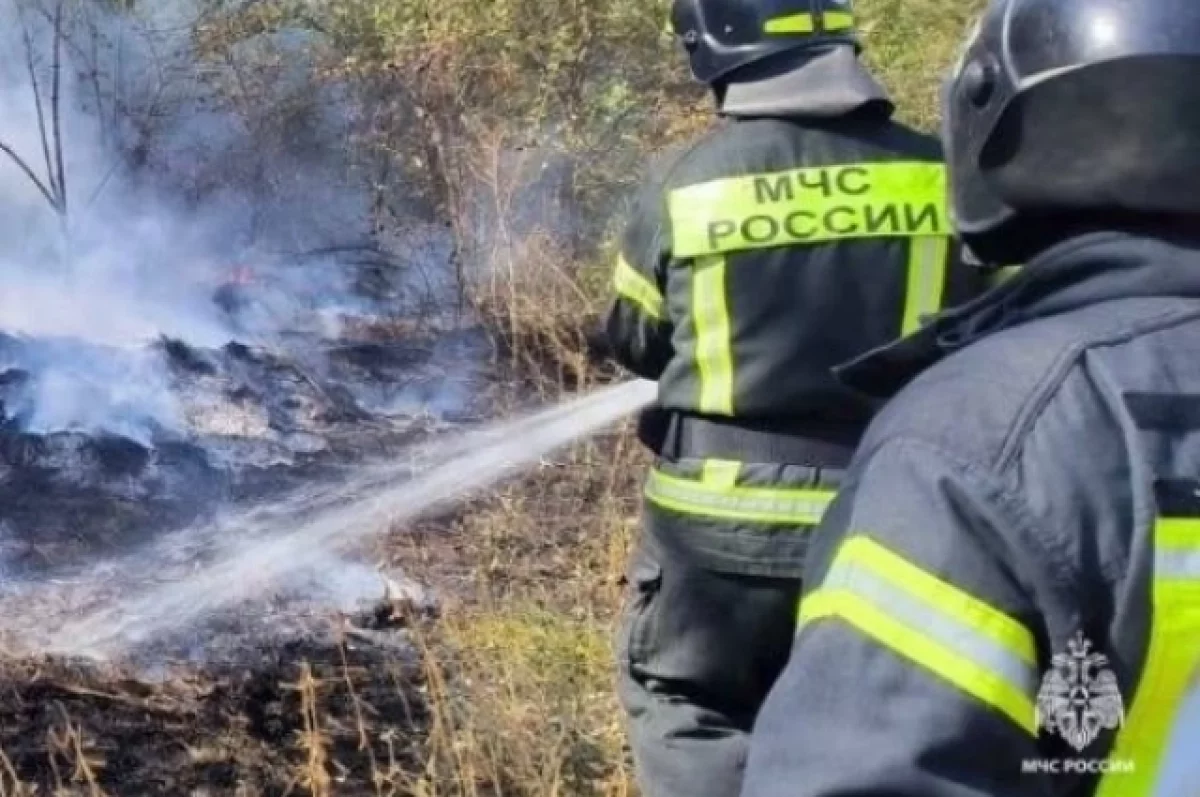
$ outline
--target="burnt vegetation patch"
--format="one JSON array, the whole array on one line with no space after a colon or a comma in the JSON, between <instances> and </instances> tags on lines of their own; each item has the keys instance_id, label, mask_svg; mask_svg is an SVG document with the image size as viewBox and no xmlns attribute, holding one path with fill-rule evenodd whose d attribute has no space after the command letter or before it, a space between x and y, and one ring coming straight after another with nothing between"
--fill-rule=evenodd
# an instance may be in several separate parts
<instances>
[{"instance_id":1,"label":"burnt vegetation patch","mask_svg":"<svg viewBox=\"0 0 1200 797\"><path fill-rule=\"evenodd\" d=\"M162 533L204 520L221 507L262 501L338 473L362 459L398 453L430 432L437 419L409 414L381 414L377 405L405 390L410 381L438 390L437 372L420 372L431 364L428 352L403 342L331 341L328 350L314 346L311 366L295 355L232 343L211 351L175 340L160 343L184 425L178 429L154 428L141 440L103 429L37 430L15 408L29 405L32 376L16 368L0 372L0 566L12 575L33 576L132 551Z\"/></svg>"},{"instance_id":2,"label":"burnt vegetation patch","mask_svg":"<svg viewBox=\"0 0 1200 797\"><path fill-rule=\"evenodd\" d=\"M296 641L267 650L240 664L201 671L178 668L151 682L144 673L62 661L0 662L0 790L5 795L43 794L177 797L202 794L274 797L336 785L349 794L374 794L381 787L399 788L400 773L413 770L428 719L424 712L420 670L371 646L342 642Z\"/></svg>"}]
</instances>

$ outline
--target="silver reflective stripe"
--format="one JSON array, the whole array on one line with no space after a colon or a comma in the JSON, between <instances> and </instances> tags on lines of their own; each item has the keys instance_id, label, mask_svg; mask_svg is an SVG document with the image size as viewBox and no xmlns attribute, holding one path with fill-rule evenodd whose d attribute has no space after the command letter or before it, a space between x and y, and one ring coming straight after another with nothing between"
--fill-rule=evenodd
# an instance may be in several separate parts
<instances>
[{"instance_id":1,"label":"silver reflective stripe","mask_svg":"<svg viewBox=\"0 0 1200 797\"><path fill-rule=\"evenodd\" d=\"M887 613L892 618L920 632L1006 681L1021 694L1033 695L1037 689L1038 677L1035 667L989 637L975 630L936 607L917 598L868 569L851 562L842 561L834 563L822 585L822 590L844 590L860 597Z\"/></svg>"},{"instance_id":2,"label":"silver reflective stripe","mask_svg":"<svg viewBox=\"0 0 1200 797\"><path fill-rule=\"evenodd\" d=\"M1152 797L1182 797L1186 795L1200 795L1200 758L1195 754L1200 748L1200 667L1194 674L1194 685L1179 709L1156 780Z\"/></svg>"},{"instance_id":3,"label":"silver reflective stripe","mask_svg":"<svg viewBox=\"0 0 1200 797\"><path fill-rule=\"evenodd\" d=\"M1168 548L1158 547L1155 553L1155 577L1159 579L1176 580L1193 580L1200 581L1200 549L1174 548Z\"/></svg>"},{"instance_id":4,"label":"silver reflective stripe","mask_svg":"<svg viewBox=\"0 0 1200 797\"><path fill-rule=\"evenodd\" d=\"M675 511L751 521L813 525L819 523L835 494L830 490L719 486L675 477L653 470L650 475L646 488L646 497L656 504Z\"/></svg>"}]
</instances>

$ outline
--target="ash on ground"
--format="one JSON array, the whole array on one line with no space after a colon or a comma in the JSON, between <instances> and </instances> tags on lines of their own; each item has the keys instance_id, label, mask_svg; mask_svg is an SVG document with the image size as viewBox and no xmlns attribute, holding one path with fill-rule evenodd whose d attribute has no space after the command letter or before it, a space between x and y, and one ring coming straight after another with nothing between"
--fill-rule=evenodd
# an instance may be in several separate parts
<instances>
[{"instance_id":1,"label":"ash on ground","mask_svg":"<svg viewBox=\"0 0 1200 797\"><path fill-rule=\"evenodd\" d=\"M211 297L233 331L225 345L204 347L165 337L133 350L117 350L75 340L18 337L0 332L0 606L25 604L19 624L35 625L41 612L52 625L56 608L76 606L75 586L86 580L89 603L104 600L103 587L119 592L132 579L159 580L172 576L167 567L152 573L126 573L115 563L112 579L95 578L107 563L128 560L181 529L195 528L232 506L241 510L338 479L357 464L401 455L417 441L475 419L474 388L485 378L486 340L479 330L407 301L401 268L385 268L378 256L338 261L359 292L324 305L320 296L301 296L275 271L238 266ZM291 635L300 618L334 610L359 610L346 604L382 590L382 580L362 564L347 561L341 572L314 573L302 590L292 587L263 606L222 619L224 634L261 640L266 626L274 637ZM170 566L181 571L204 558L208 542L200 535L174 552ZM64 392L79 404L51 414L76 419L66 428L44 428L46 404L61 404ZM163 386L135 383L142 372L165 384L164 397L147 409L141 394ZM273 329L269 340L237 330ZM222 645L207 643L206 657ZM0 622L0 635L15 624Z\"/></svg>"}]
</instances>

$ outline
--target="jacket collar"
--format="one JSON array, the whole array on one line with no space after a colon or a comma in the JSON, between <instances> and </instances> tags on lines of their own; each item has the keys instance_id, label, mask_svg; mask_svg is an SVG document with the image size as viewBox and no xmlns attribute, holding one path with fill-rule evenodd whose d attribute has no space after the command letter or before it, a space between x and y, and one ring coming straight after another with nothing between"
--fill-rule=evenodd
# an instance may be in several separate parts
<instances>
[{"instance_id":1,"label":"jacket collar","mask_svg":"<svg viewBox=\"0 0 1200 797\"><path fill-rule=\"evenodd\" d=\"M1032 320L1049 317L1108 300L1153 297L1200 297L1200 241L1185 242L1119 233L1091 233L1056 245L1031 260L1019 273L973 301L936 316L919 331L834 369L836 377L846 385L876 398L888 398L904 387L912 378L950 354L985 337Z\"/></svg>"},{"instance_id":2,"label":"jacket collar","mask_svg":"<svg viewBox=\"0 0 1200 797\"><path fill-rule=\"evenodd\" d=\"M751 70L726 86L719 104L719 111L722 115L742 118L773 117L835 118L843 116L869 105L878 107L889 117L894 107L886 91L860 62L852 46L836 46L813 53L802 53L797 59L765 64L762 69Z\"/></svg>"}]
</instances>

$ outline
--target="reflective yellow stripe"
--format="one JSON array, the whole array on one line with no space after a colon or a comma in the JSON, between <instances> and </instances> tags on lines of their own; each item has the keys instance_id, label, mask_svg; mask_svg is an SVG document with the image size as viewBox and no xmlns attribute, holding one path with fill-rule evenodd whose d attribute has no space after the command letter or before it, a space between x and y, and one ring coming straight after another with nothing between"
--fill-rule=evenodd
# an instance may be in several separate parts
<instances>
[{"instance_id":1,"label":"reflective yellow stripe","mask_svg":"<svg viewBox=\"0 0 1200 797\"><path fill-rule=\"evenodd\" d=\"M772 18L764 23L764 30L767 34L778 35L807 34L815 33L815 19L812 14L800 13ZM840 32L854 28L854 18L852 14L847 12L826 12L821 16L822 22L822 29L826 32Z\"/></svg>"},{"instance_id":2,"label":"reflective yellow stripe","mask_svg":"<svg viewBox=\"0 0 1200 797\"><path fill-rule=\"evenodd\" d=\"M804 169L721 179L673 190L668 197L674 255L679 258L691 258L742 250L860 238L949 235L949 224L945 208L945 170L941 164L918 162L870 163Z\"/></svg>"},{"instance_id":3,"label":"reflective yellow stripe","mask_svg":"<svg viewBox=\"0 0 1200 797\"><path fill-rule=\"evenodd\" d=\"M665 300L655 285L628 263L623 255L619 255L613 277L614 289L618 295L636 304L647 315L656 320L662 320L664 315Z\"/></svg>"},{"instance_id":4,"label":"reflective yellow stripe","mask_svg":"<svg viewBox=\"0 0 1200 797\"><path fill-rule=\"evenodd\" d=\"M799 617L800 628L822 619L838 619L1004 715L1032 735L1036 735L1034 696L1037 682L1034 636L1020 623L982 601L914 565L873 540L859 536L845 541L820 588L802 600Z\"/></svg>"},{"instance_id":5,"label":"reflective yellow stripe","mask_svg":"<svg viewBox=\"0 0 1200 797\"><path fill-rule=\"evenodd\" d=\"M1180 784L1171 782L1176 767L1183 767L1196 755L1195 738L1181 742L1176 736L1182 734L1189 691L1200 688L1200 520L1193 518L1160 518L1155 527L1155 573L1152 589L1151 633L1148 651L1129 714L1110 755L1112 760L1133 762L1133 771L1105 775L1096 791L1097 797L1176 797ZM1198 734L1200 729L1190 728L1187 733ZM1195 788L1196 783L1187 783L1188 788Z\"/></svg>"},{"instance_id":6,"label":"reflective yellow stripe","mask_svg":"<svg viewBox=\"0 0 1200 797\"><path fill-rule=\"evenodd\" d=\"M815 23L813 15L806 13L800 13L777 17L767 20L764 26L764 31L769 34L803 34L815 32Z\"/></svg>"},{"instance_id":7,"label":"reflective yellow stripe","mask_svg":"<svg viewBox=\"0 0 1200 797\"><path fill-rule=\"evenodd\" d=\"M922 317L937 313L942 305L950 243L946 236L923 236L912 239L909 245L909 258L907 268L907 281L902 328L902 335L907 335L919 329Z\"/></svg>"},{"instance_id":8,"label":"reflective yellow stripe","mask_svg":"<svg viewBox=\"0 0 1200 797\"><path fill-rule=\"evenodd\" d=\"M703 464L702 482L715 486L726 487L735 487L742 463L734 461L714 459L708 459Z\"/></svg>"},{"instance_id":9,"label":"reflective yellow stripe","mask_svg":"<svg viewBox=\"0 0 1200 797\"><path fill-rule=\"evenodd\" d=\"M731 326L726 293L726 261L723 256L701 258L692 266L692 314L696 334L695 357L700 383L698 410L705 414L727 416L733 415L733 367L731 347Z\"/></svg>"},{"instance_id":10,"label":"reflective yellow stripe","mask_svg":"<svg viewBox=\"0 0 1200 797\"><path fill-rule=\"evenodd\" d=\"M823 16L823 29L828 32L840 32L854 28L855 22L853 14L846 12L826 12Z\"/></svg>"},{"instance_id":11,"label":"reflective yellow stripe","mask_svg":"<svg viewBox=\"0 0 1200 797\"><path fill-rule=\"evenodd\" d=\"M776 488L739 486L735 484L736 476L729 463L706 464L701 480L687 479L652 469L644 493L650 502L672 511L712 518L762 523L812 526L817 524L835 495L835 491L816 488Z\"/></svg>"}]
</instances>

